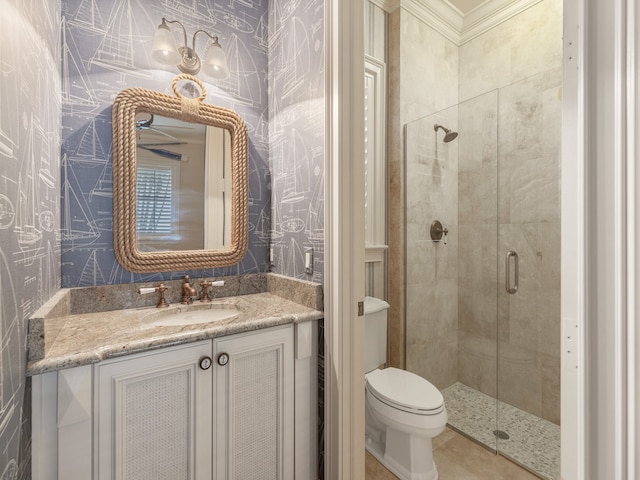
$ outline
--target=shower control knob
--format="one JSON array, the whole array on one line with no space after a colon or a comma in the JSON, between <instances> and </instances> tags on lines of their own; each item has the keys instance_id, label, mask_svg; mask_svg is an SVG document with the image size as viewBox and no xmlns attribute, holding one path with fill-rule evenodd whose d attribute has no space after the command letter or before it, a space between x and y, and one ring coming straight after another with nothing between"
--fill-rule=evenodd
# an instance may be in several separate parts
<instances>
[{"instance_id":1,"label":"shower control knob","mask_svg":"<svg viewBox=\"0 0 640 480\"><path fill-rule=\"evenodd\" d=\"M217 358L217 361L220 366L225 366L229 361L229 355L226 353L220 353Z\"/></svg>"},{"instance_id":2,"label":"shower control knob","mask_svg":"<svg viewBox=\"0 0 640 480\"><path fill-rule=\"evenodd\" d=\"M200 359L199 364L199 365L202 370L206 370L210 368L212 364L212 360L211 357L205 356Z\"/></svg>"}]
</instances>

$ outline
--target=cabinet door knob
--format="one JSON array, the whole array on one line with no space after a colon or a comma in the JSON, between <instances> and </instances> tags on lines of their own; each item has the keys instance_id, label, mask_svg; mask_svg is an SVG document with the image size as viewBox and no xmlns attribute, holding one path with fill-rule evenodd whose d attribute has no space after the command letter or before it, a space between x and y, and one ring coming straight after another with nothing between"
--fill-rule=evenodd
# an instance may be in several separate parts
<instances>
[{"instance_id":1,"label":"cabinet door knob","mask_svg":"<svg viewBox=\"0 0 640 480\"><path fill-rule=\"evenodd\" d=\"M206 356L205 356L201 358L199 364L201 369L206 370L210 368L212 364L212 360L210 357Z\"/></svg>"},{"instance_id":2,"label":"cabinet door knob","mask_svg":"<svg viewBox=\"0 0 640 480\"><path fill-rule=\"evenodd\" d=\"M229 355L226 353L220 353L217 358L217 361L220 366L225 366L229 361Z\"/></svg>"}]
</instances>

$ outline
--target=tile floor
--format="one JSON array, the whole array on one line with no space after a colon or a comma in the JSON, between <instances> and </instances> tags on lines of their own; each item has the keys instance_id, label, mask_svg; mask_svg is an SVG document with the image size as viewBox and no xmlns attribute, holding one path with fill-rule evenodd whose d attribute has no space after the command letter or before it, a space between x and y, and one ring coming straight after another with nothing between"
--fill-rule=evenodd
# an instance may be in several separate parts
<instances>
[{"instance_id":1,"label":"tile floor","mask_svg":"<svg viewBox=\"0 0 640 480\"><path fill-rule=\"evenodd\" d=\"M560 427L550 422L516 408L503 402L496 402L494 398L459 383L442 390L449 418L449 425L493 449L497 448L500 452L533 471L545 479L553 480L559 478L560 466ZM493 433L498 424L499 429L509 434L509 439L497 441ZM496 424L496 409L498 409L499 422Z\"/></svg>"},{"instance_id":2,"label":"tile floor","mask_svg":"<svg viewBox=\"0 0 640 480\"><path fill-rule=\"evenodd\" d=\"M439 480L538 480L535 476L503 457L495 454L462 435L447 427L444 432L433 440L434 457L439 473ZM366 452L365 475L365 480L396 480L398 478L381 465L373 456Z\"/></svg>"}]
</instances>

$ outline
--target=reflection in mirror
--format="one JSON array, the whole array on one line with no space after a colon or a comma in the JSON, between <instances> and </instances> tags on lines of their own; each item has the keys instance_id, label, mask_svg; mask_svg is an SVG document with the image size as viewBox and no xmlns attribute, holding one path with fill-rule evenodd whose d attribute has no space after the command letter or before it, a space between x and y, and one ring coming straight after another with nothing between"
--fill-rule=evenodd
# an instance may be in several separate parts
<instances>
[{"instance_id":1,"label":"reflection in mirror","mask_svg":"<svg viewBox=\"0 0 640 480\"><path fill-rule=\"evenodd\" d=\"M204 103L207 91L197 78L184 74L176 77L172 83L175 97L140 88L125 89L116 97L113 108L113 215L114 252L120 264L131 272L161 272L224 267L237 264L243 259L248 247L248 139L245 123L234 111ZM203 93L197 98L187 98L178 92L177 82L186 79L198 85Z\"/></svg>"},{"instance_id":2,"label":"reflection in mirror","mask_svg":"<svg viewBox=\"0 0 640 480\"><path fill-rule=\"evenodd\" d=\"M137 245L141 252L180 250L220 249L229 245L231 210L230 134L226 129L198 124L140 111L136 116L137 139L136 186Z\"/></svg>"}]
</instances>

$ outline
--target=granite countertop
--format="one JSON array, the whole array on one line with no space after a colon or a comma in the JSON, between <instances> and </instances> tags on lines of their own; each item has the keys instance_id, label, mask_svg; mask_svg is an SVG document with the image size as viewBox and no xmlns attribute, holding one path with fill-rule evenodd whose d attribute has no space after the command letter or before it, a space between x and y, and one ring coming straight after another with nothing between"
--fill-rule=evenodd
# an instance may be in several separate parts
<instances>
[{"instance_id":1,"label":"granite countertop","mask_svg":"<svg viewBox=\"0 0 640 480\"><path fill-rule=\"evenodd\" d=\"M196 301L190 305L172 304L167 308L157 308L153 305L137 306L141 296L130 294L140 286L150 286L133 284L90 288L85 292L78 289L62 289L29 320L28 359L27 372L28 376L99 362L105 359L175 345L276 326L322 319L322 291L320 285L270 274L256 274L251 276L231 277L225 283L238 294L215 299L208 303ZM238 315L204 324L157 326L152 322L189 311L225 308L238 309ZM93 311L100 301L90 301L96 296L118 300L109 304L115 309L104 311ZM157 294L149 294L145 302L156 303ZM176 291L181 283L176 281ZM239 287L233 282L245 284Z\"/></svg>"}]
</instances>

